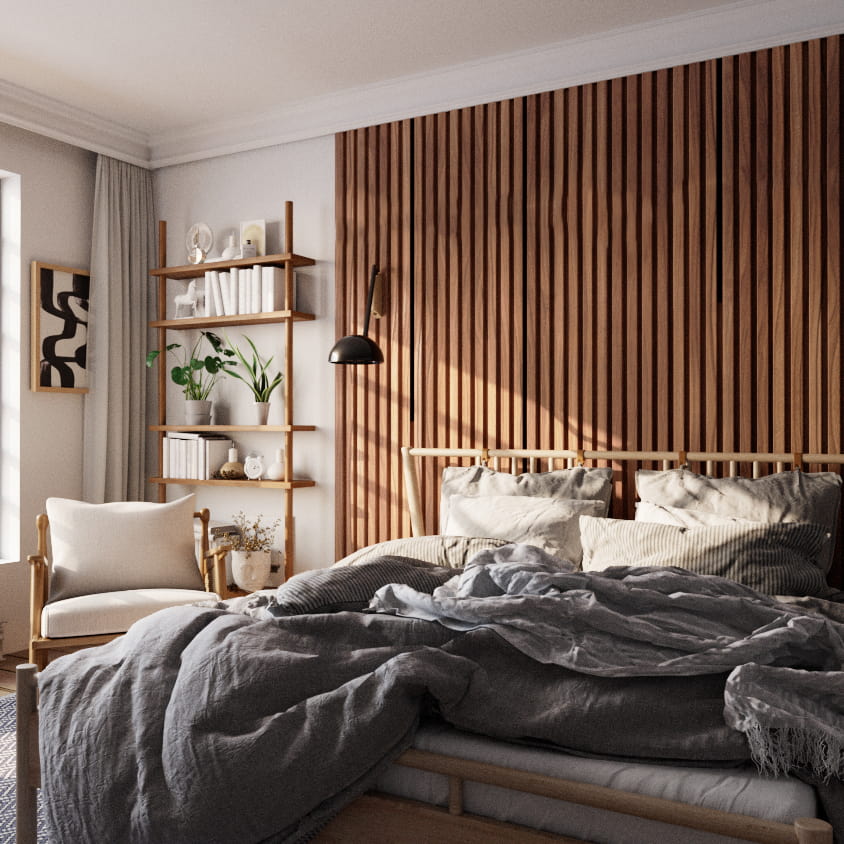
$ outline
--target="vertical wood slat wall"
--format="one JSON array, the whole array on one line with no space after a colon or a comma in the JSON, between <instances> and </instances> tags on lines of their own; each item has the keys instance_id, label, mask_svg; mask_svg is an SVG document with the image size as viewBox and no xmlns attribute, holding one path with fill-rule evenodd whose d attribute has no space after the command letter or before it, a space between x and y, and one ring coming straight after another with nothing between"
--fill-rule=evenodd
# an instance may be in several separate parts
<instances>
[{"instance_id":1,"label":"vertical wood slat wall","mask_svg":"<svg viewBox=\"0 0 844 844\"><path fill-rule=\"evenodd\" d=\"M409 419L410 345L411 330L408 280L410 275L410 158L411 123L404 121L337 135L335 157L337 190L335 208L337 241L335 273L339 281L336 288L336 321L340 335L362 333L371 264L384 270L384 295L389 315L371 321L369 334L385 352L384 365L337 367L342 371L336 382L336 431L337 483L335 527L335 549L363 547L385 537L403 535L407 521L392 495L402 484L398 443L411 441L413 434Z\"/></svg>"},{"instance_id":2,"label":"vertical wood slat wall","mask_svg":"<svg viewBox=\"0 0 844 844\"><path fill-rule=\"evenodd\" d=\"M337 135L337 334L361 330L368 264L377 256L389 280L388 318L372 324L387 361L384 367L346 368L337 375L337 555L378 540L408 534L397 454L400 445L839 451L844 447L841 393L841 248L842 74L841 35ZM436 477L425 477L426 519L436 525Z\"/></svg>"}]
</instances>

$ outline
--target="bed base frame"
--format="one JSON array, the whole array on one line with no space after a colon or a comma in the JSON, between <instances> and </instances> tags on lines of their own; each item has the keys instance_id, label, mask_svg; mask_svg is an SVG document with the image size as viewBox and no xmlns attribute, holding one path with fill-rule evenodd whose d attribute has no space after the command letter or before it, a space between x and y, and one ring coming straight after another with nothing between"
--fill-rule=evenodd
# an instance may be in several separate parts
<instances>
[{"instance_id":1,"label":"bed base frame","mask_svg":"<svg viewBox=\"0 0 844 844\"><path fill-rule=\"evenodd\" d=\"M358 797L329 823L314 840L320 844L345 844L356 841L426 844L432 840L465 844L485 844L492 840L506 844L526 844L530 842L576 842L574 839L468 814L463 809L463 784L468 781L516 790L573 803L764 844L833 844L832 825L815 818L802 818L789 825L575 781L566 780L410 748L395 763L449 777L449 806L445 808L374 792ZM546 450L508 449L441 449L404 447L401 451L413 536L425 535L425 523L415 457L431 457L487 465L498 471L521 460L529 472L597 462L657 463L665 469L699 462L710 475L716 464L727 464L727 475L737 476L742 465L751 466L752 477L760 477L766 464L776 471L807 466L844 466L844 454L784 453ZM41 784L38 743L37 665L28 664L17 667L17 844L37 843L37 791Z\"/></svg>"}]
</instances>

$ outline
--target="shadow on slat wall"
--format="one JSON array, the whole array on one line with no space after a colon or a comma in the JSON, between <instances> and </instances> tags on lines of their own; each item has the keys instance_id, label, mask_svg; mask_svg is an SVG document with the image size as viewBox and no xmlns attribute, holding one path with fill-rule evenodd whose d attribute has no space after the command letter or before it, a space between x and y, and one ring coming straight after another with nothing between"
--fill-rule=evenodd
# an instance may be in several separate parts
<instances>
[{"instance_id":1,"label":"shadow on slat wall","mask_svg":"<svg viewBox=\"0 0 844 844\"><path fill-rule=\"evenodd\" d=\"M826 38L337 135L337 335L361 329L368 263L376 260L388 270L390 315L374 326L387 360L383 367L347 369L337 374L337 554L409 531L397 457L400 445L787 451L842 450L841 266L842 36ZM435 526L437 478L431 473L423 479L428 523Z\"/></svg>"}]
</instances>

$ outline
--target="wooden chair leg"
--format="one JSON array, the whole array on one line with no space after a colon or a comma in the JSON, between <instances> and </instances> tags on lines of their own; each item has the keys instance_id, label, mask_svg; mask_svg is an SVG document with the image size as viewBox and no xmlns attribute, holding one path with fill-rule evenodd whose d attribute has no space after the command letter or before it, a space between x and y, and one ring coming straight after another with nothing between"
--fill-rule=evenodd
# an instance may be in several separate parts
<instances>
[{"instance_id":1,"label":"wooden chair leg","mask_svg":"<svg viewBox=\"0 0 844 844\"><path fill-rule=\"evenodd\" d=\"M38 671L44 670L49 660L49 649L37 649L33 643L30 643L29 650L29 662L37 666Z\"/></svg>"}]
</instances>

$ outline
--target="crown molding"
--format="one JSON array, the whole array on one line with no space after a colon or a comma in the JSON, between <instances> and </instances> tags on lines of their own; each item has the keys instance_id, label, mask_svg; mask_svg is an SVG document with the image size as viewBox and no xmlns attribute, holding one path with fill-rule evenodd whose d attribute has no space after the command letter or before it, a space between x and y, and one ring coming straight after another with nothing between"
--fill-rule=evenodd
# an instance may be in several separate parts
<instances>
[{"instance_id":1,"label":"crown molding","mask_svg":"<svg viewBox=\"0 0 844 844\"><path fill-rule=\"evenodd\" d=\"M0 121L48 137L145 167L150 167L151 153L149 138L144 134L77 108L71 107L57 100L15 85L0 79Z\"/></svg>"},{"instance_id":2,"label":"crown molding","mask_svg":"<svg viewBox=\"0 0 844 844\"><path fill-rule=\"evenodd\" d=\"M173 133L164 133L152 139L152 164L155 168L291 142L352 129L536 93L795 42L844 32L844 4L839 0L744 0L727 6L571 40L540 49L525 51L362 87L291 104L248 120L210 123Z\"/></svg>"},{"instance_id":3,"label":"crown molding","mask_svg":"<svg viewBox=\"0 0 844 844\"><path fill-rule=\"evenodd\" d=\"M533 50L519 52L295 102L278 109L238 120L211 120L185 129L148 136L0 80L0 121L126 161L153 169L328 135L341 131L491 102L781 45L844 32L844 4L839 0L742 0L733 4L568 41Z\"/></svg>"}]
</instances>

